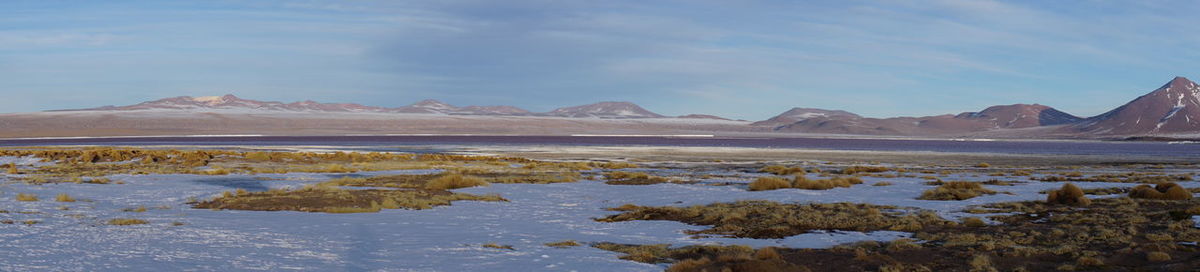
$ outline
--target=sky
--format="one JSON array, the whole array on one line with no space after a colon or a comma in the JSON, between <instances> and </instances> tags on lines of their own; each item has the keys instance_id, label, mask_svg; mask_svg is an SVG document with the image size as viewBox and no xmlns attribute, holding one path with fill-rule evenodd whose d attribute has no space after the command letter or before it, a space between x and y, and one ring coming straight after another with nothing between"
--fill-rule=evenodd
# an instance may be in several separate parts
<instances>
[{"instance_id":1,"label":"sky","mask_svg":"<svg viewBox=\"0 0 1200 272\"><path fill-rule=\"evenodd\" d=\"M841 109L871 117L920 116L976 111L992 105L1039 102L1082 117L1100 114L1155 89L1178 75L1200 80L1200 24L1196 24L1200 3L1189 1L754 1L665 0L661 1L133 1L0 1L0 113L132 104L165 97L233 94L250 99L290 102L304 100L357 103L375 106L399 106L434 98L455 105L512 105L536 111L603 101L630 101L667 116L700 113L750 120L762 120L794 107Z\"/></svg>"}]
</instances>

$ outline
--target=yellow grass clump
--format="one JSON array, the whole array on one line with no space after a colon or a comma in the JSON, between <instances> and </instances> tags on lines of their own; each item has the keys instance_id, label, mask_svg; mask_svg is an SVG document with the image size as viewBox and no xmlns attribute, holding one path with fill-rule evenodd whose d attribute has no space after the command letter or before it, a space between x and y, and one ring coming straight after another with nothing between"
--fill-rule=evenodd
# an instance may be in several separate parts
<instances>
[{"instance_id":1,"label":"yellow grass clump","mask_svg":"<svg viewBox=\"0 0 1200 272\"><path fill-rule=\"evenodd\" d=\"M881 166L851 166L841 170L841 173L844 174L850 175L858 173L874 173L891 171L892 169L887 167Z\"/></svg>"},{"instance_id":2,"label":"yellow grass clump","mask_svg":"<svg viewBox=\"0 0 1200 272\"><path fill-rule=\"evenodd\" d=\"M925 200L964 200L987 194L996 194L997 192L984 188L980 183L975 182L955 181L950 181L936 188L925 191L918 199Z\"/></svg>"},{"instance_id":3,"label":"yellow grass clump","mask_svg":"<svg viewBox=\"0 0 1200 272\"><path fill-rule=\"evenodd\" d=\"M782 189L787 188L791 188L791 182L783 178L770 176L771 177L760 177L754 181L749 184L749 191L760 191Z\"/></svg>"},{"instance_id":4,"label":"yellow grass clump","mask_svg":"<svg viewBox=\"0 0 1200 272\"><path fill-rule=\"evenodd\" d=\"M1071 205L1078 206L1086 206L1091 204L1091 200L1086 197L1082 189L1071 183L1066 183L1058 190L1049 191L1046 202L1050 203Z\"/></svg>"},{"instance_id":5,"label":"yellow grass clump","mask_svg":"<svg viewBox=\"0 0 1200 272\"><path fill-rule=\"evenodd\" d=\"M33 194L18 193L16 197L17 202L18 201L29 202L34 202L39 200L37 196Z\"/></svg>"},{"instance_id":6,"label":"yellow grass clump","mask_svg":"<svg viewBox=\"0 0 1200 272\"><path fill-rule=\"evenodd\" d=\"M494 243L489 243L487 244L483 244L482 247L489 248L499 249L510 250L515 250L515 248L509 245L502 245Z\"/></svg>"},{"instance_id":7,"label":"yellow grass clump","mask_svg":"<svg viewBox=\"0 0 1200 272\"><path fill-rule=\"evenodd\" d=\"M760 172L769 173L777 175L787 175L802 174L807 173L805 169L801 167L789 167L782 165L769 165L764 167L759 170Z\"/></svg>"},{"instance_id":8,"label":"yellow grass clump","mask_svg":"<svg viewBox=\"0 0 1200 272\"><path fill-rule=\"evenodd\" d=\"M1147 252L1146 255L1146 259L1151 262L1162 262L1169 261L1172 259L1170 255L1164 252L1155 251L1153 252Z\"/></svg>"},{"instance_id":9,"label":"yellow grass clump","mask_svg":"<svg viewBox=\"0 0 1200 272\"><path fill-rule=\"evenodd\" d=\"M13 163L10 163L6 165L8 175L9 174L14 174L12 175L20 174L20 172L17 166Z\"/></svg>"},{"instance_id":10,"label":"yellow grass clump","mask_svg":"<svg viewBox=\"0 0 1200 272\"><path fill-rule=\"evenodd\" d=\"M1160 183L1153 187L1144 184L1134 187L1130 192L1129 196L1132 198L1155 199L1164 200L1187 200L1193 197L1191 192L1176 183L1171 182L1169 183Z\"/></svg>"},{"instance_id":11,"label":"yellow grass clump","mask_svg":"<svg viewBox=\"0 0 1200 272\"><path fill-rule=\"evenodd\" d=\"M649 174L641 172L633 172L616 171L603 174L607 180L605 183L612 185L646 185L671 182L670 178L649 175Z\"/></svg>"},{"instance_id":12,"label":"yellow grass clump","mask_svg":"<svg viewBox=\"0 0 1200 272\"><path fill-rule=\"evenodd\" d=\"M76 200L67 194L65 193L61 193L56 196L56 201L61 202L75 202Z\"/></svg>"},{"instance_id":13,"label":"yellow grass clump","mask_svg":"<svg viewBox=\"0 0 1200 272\"><path fill-rule=\"evenodd\" d=\"M482 186L487 186L490 184L479 178L471 176L466 176L458 174L449 174L430 180L425 186L426 189L435 190L446 190Z\"/></svg>"},{"instance_id":14,"label":"yellow grass clump","mask_svg":"<svg viewBox=\"0 0 1200 272\"><path fill-rule=\"evenodd\" d=\"M836 177L828 179L814 180L810 180L803 176L796 176L792 184L792 188L811 190L826 190L836 188L847 188L864 182L860 177Z\"/></svg>"}]
</instances>

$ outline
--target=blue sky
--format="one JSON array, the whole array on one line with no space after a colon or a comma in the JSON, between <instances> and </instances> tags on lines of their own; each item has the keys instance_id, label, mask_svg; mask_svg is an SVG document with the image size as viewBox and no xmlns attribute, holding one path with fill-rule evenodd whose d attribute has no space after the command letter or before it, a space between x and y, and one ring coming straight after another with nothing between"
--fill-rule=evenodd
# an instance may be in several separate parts
<instances>
[{"instance_id":1,"label":"blue sky","mask_svg":"<svg viewBox=\"0 0 1200 272\"><path fill-rule=\"evenodd\" d=\"M431 97L457 105L513 105L537 111L601 101L631 101L662 114L710 113L740 119L764 119L793 107L840 109L875 117L929 115L974 111L995 104L1041 103L1084 117L1104 112L1156 88L1178 75L1200 79L1200 24L1195 24L1200 5L1192 1L938 1L448 1L0 1L0 105L0 113L129 104L163 97L232 94L259 100L345 102L396 107Z\"/></svg>"}]
</instances>

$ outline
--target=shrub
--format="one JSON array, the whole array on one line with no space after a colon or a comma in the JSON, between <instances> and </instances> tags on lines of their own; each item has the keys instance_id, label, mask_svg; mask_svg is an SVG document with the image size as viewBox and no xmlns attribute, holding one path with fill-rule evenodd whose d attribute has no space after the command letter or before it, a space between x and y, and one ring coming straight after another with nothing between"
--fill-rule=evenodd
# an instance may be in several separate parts
<instances>
[{"instance_id":1,"label":"shrub","mask_svg":"<svg viewBox=\"0 0 1200 272\"><path fill-rule=\"evenodd\" d=\"M1160 183L1153 187L1144 184L1134 187L1130 192L1129 196L1132 198L1157 199L1162 200L1187 200L1192 198L1192 193L1176 183L1171 182L1169 183Z\"/></svg>"},{"instance_id":2,"label":"shrub","mask_svg":"<svg viewBox=\"0 0 1200 272\"><path fill-rule=\"evenodd\" d=\"M446 190L482 186L488 186L488 183L479 178L470 176L465 176L458 174L451 174L442 176L429 181L424 188L434 190Z\"/></svg>"},{"instance_id":3,"label":"shrub","mask_svg":"<svg viewBox=\"0 0 1200 272\"><path fill-rule=\"evenodd\" d=\"M119 218L117 219L112 219L107 222L108 225L116 225L120 226L127 225L133 225L148 224L149 222L144 220L138 219Z\"/></svg>"},{"instance_id":4,"label":"shrub","mask_svg":"<svg viewBox=\"0 0 1200 272\"><path fill-rule=\"evenodd\" d=\"M61 202L75 202L76 200L67 194L63 193L61 193L56 196L56 201Z\"/></svg>"},{"instance_id":5,"label":"shrub","mask_svg":"<svg viewBox=\"0 0 1200 272\"><path fill-rule=\"evenodd\" d=\"M564 241L545 243L544 245L551 247L562 248L573 247L580 246L581 244L573 240L564 240Z\"/></svg>"},{"instance_id":6,"label":"shrub","mask_svg":"<svg viewBox=\"0 0 1200 272\"><path fill-rule=\"evenodd\" d=\"M753 182L749 184L749 191L760 191L782 189L786 188L790 188L792 184L788 181L782 178L776 177L760 177Z\"/></svg>"},{"instance_id":7,"label":"shrub","mask_svg":"<svg viewBox=\"0 0 1200 272\"><path fill-rule=\"evenodd\" d=\"M759 170L760 172L769 173L777 175L785 175L802 174L807 173L805 169L801 167L789 167L781 165L769 165L764 167Z\"/></svg>"},{"instance_id":8,"label":"shrub","mask_svg":"<svg viewBox=\"0 0 1200 272\"><path fill-rule=\"evenodd\" d=\"M953 181L944 184L936 188L925 191L918 199L925 200L964 200L987 194L996 194L996 192L982 187L980 183L975 182Z\"/></svg>"},{"instance_id":9,"label":"shrub","mask_svg":"<svg viewBox=\"0 0 1200 272\"><path fill-rule=\"evenodd\" d=\"M1169 261L1172 259L1170 255L1164 252L1155 251L1153 252L1147 252L1146 255L1146 259L1151 262L1162 262Z\"/></svg>"},{"instance_id":10,"label":"shrub","mask_svg":"<svg viewBox=\"0 0 1200 272\"><path fill-rule=\"evenodd\" d=\"M33 194L18 193L16 197L17 202L18 201L31 202L37 201L39 200L37 196Z\"/></svg>"},{"instance_id":11,"label":"shrub","mask_svg":"<svg viewBox=\"0 0 1200 272\"><path fill-rule=\"evenodd\" d=\"M1046 200L1048 203L1081 206L1086 206L1091 204L1091 200L1085 197L1083 190L1071 183L1066 183L1058 190L1054 190L1049 192Z\"/></svg>"}]
</instances>

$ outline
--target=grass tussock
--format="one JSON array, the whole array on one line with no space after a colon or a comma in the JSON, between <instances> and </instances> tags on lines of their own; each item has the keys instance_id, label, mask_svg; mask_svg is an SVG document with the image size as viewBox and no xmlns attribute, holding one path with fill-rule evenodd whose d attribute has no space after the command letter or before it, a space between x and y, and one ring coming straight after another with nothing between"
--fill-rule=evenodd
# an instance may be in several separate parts
<instances>
[{"instance_id":1,"label":"grass tussock","mask_svg":"<svg viewBox=\"0 0 1200 272\"><path fill-rule=\"evenodd\" d=\"M489 184L482 179L476 177L460 175L461 174L450 174L431 179L425 186L425 188L431 190L445 190L483 186L488 186Z\"/></svg>"},{"instance_id":2,"label":"grass tussock","mask_svg":"<svg viewBox=\"0 0 1200 272\"><path fill-rule=\"evenodd\" d=\"M879 181L881 182L877 182L873 184L871 185L873 186L888 186L893 185L893 183L884 181Z\"/></svg>"},{"instance_id":3,"label":"grass tussock","mask_svg":"<svg viewBox=\"0 0 1200 272\"><path fill-rule=\"evenodd\" d=\"M76 200L72 197L69 195L65 193L61 193L57 195L55 200L58 202L75 202Z\"/></svg>"},{"instance_id":4,"label":"grass tussock","mask_svg":"<svg viewBox=\"0 0 1200 272\"><path fill-rule=\"evenodd\" d=\"M782 165L769 165L759 169L759 172L767 173L784 176L789 175L804 174L808 172L802 167L797 166L793 167L790 167Z\"/></svg>"},{"instance_id":5,"label":"grass tussock","mask_svg":"<svg viewBox=\"0 0 1200 272\"><path fill-rule=\"evenodd\" d=\"M869 231L879 230L912 231L935 225L956 224L942 219L932 212L922 211L909 212L897 207L847 203L819 204L784 204L768 201L740 201L731 203L718 203L701 206L679 207L648 207L629 205L611 209L624 213L596 219L601 222L616 222L638 220L664 220L684 222L690 224L712 226L708 229L686 232L697 235L717 235L742 238L781 238L818 230Z\"/></svg>"},{"instance_id":6,"label":"grass tussock","mask_svg":"<svg viewBox=\"0 0 1200 272\"><path fill-rule=\"evenodd\" d=\"M754 181L749 184L749 191L761 191L781 189L787 188L791 188L792 183L788 180L778 177L771 176L767 177L759 177Z\"/></svg>"},{"instance_id":7,"label":"grass tussock","mask_svg":"<svg viewBox=\"0 0 1200 272\"><path fill-rule=\"evenodd\" d=\"M560 248L564 248L581 246L581 244L574 240L564 240L564 241L545 243L544 245L551 247Z\"/></svg>"},{"instance_id":8,"label":"grass tussock","mask_svg":"<svg viewBox=\"0 0 1200 272\"><path fill-rule=\"evenodd\" d=\"M975 182L955 181L946 182L938 187L926 191L917 199L926 200L964 200L973 198L982 195L996 194L998 192L984 188L980 183Z\"/></svg>"},{"instance_id":9,"label":"grass tussock","mask_svg":"<svg viewBox=\"0 0 1200 272\"><path fill-rule=\"evenodd\" d=\"M148 224L149 222L145 220L138 219L124 218L119 218L115 219L111 219L106 223L109 225L121 226L130 225L137 225Z\"/></svg>"},{"instance_id":10,"label":"grass tussock","mask_svg":"<svg viewBox=\"0 0 1200 272\"><path fill-rule=\"evenodd\" d=\"M615 171L603 174L606 180L605 184L616 185L647 185L671 182L673 181L669 178L650 175L642 172L633 172Z\"/></svg>"},{"instance_id":11,"label":"grass tussock","mask_svg":"<svg viewBox=\"0 0 1200 272\"><path fill-rule=\"evenodd\" d=\"M19 193L15 196L17 201L28 202L34 202L39 201L39 198L35 195L33 194Z\"/></svg>"},{"instance_id":12,"label":"grass tussock","mask_svg":"<svg viewBox=\"0 0 1200 272\"><path fill-rule=\"evenodd\" d=\"M1085 196L1084 191L1075 185L1070 183L1066 183L1059 189L1048 192L1046 203L1051 203L1078 206L1086 206L1091 204L1091 200Z\"/></svg>"},{"instance_id":13,"label":"grass tussock","mask_svg":"<svg viewBox=\"0 0 1200 272\"><path fill-rule=\"evenodd\" d=\"M639 168L640 166L636 164L628 162L605 162L603 163L599 163L593 164L595 167L603 169L620 169L635 168Z\"/></svg>"},{"instance_id":14,"label":"grass tussock","mask_svg":"<svg viewBox=\"0 0 1200 272\"><path fill-rule=\"evenodd\" d=\"M749 191L760 191L781 189L790 188L810 190L826 190L836 188L847 188L864 182L861 178L852 176L833 177L828 179L809 179L802 175L797 175L791 181L778 177L761 177L749 184Z\"/></svg>"},{"instance_id":15,"label":"grass tussock","mask_svg":"<svg viewBox=\"0 0 1200 272\"><path fill-rule=\"evenodd\" d=\"M1193 195L1190 191L1175 183L1171 182L1158 184L1152 187L1149 185L1140 185L1133 187L1128 195L1132 198L1152 199L1165 200L1187 200L1192 199Z\"/></svg>"},{"instance_id":16,"label":"grass tussock","mask_svg":"<svg viewBox=\"0 0 1200 272\"><path fill-rule=\"evenodd\" d=\"M851 166L843 169L839 172L842 174L850 175L862 173L875 173L893 171L894 169L888 167L882 166Z\"/></svg>"}]
</instances>

